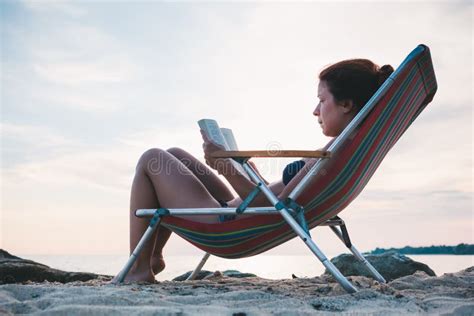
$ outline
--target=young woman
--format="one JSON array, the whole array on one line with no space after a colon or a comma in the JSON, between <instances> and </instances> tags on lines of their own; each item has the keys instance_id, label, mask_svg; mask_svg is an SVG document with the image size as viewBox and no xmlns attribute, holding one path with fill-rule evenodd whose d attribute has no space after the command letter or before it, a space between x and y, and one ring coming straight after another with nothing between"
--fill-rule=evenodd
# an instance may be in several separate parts
<instances>
[{"instance_id":1,"label":"young woman","mask_svg":"<svg viewBox=\"0 0 474 316\"><path fill-rule=\"evenodd\" d=\"M254 187L254 184L234 170L229 159L217 159L212 157L213 152L222 149L203 135L203 148L206 164L224 177L237 193L236 198L224 183L207 167L194 157L180 148L163 149L151 149L145 152L138 161L131 191L130 214L130 252L134 249L148 225L148 221L135 216L136 209L173 208L219 207L223 205L234 207L239 205L242 197L246 197ZM332 137L338 136L385 80L394 70L389 64L381 67L366 59L353 59L339 62L324 69L319 76L318 95L319 101L313 113L317 118L324 135ZM150 241L144 248L124 281L129 282L143 281L154 282L154 276L166 268L161 251L172 233L167 228L159 227ZM281 199L286 197L314 163L317 159L306 159L289 164L283 173L282 180L269 184L272 191ZM192 218L197 221L212 223L219 222L219 216L207 215ZM253 201L252 206L264 206L269 204L262 194ZM309 168L302 168L305 164Z\"/></svg>"}]
</instances>

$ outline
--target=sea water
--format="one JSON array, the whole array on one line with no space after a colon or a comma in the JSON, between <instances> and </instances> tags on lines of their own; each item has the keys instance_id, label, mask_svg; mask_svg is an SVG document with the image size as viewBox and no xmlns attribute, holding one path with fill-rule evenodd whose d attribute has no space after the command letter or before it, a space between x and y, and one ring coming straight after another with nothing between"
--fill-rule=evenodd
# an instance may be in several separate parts
<instances>
[{"instance_id":1,"label":"sea water","mask_svg":"<svg viewBox=\"0 0 474 316\"><path fill-rule=\"evenodd\" d=\"M307 255L290 256L280 255L260 255L254 257L239 259L224 259L212 256L208 260L203 269L213 271L237 270L241 272L253 273L263 278L272 279L291 279L293 274L299 277L311 277L318 276L324 273L324 268L316 257ZM86 272L109 275L116 275L126 262L128 256L122 255L40 255L24 255L20 257L42 263L54 268L67 271ZM426 264L439 276L445 273L453 273L474 265L474 255L407 255L412 259ZM201 256L167 256L166 261L166 269L155 278L160 281L171 279L193 269L201 261Z\"/></svg>"}]
</instances>

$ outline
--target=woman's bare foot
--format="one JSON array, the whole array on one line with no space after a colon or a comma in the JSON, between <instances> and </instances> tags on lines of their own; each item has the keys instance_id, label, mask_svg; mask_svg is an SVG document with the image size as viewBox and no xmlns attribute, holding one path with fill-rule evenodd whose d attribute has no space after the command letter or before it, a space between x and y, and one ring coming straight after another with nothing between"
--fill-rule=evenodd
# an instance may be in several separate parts
<instances>
[{"instance_id":1,"label":"woman's bare foot","mask_svg":"<svg viewBox=\"0 0 474 316\"><path fill-rule=\"evenodd\" d=\"M155 278L150 269L141 271L137 271L132 268L127 275L124 280L123 283L129 283L144 282L153 283L155 282ZM117 277L119 276L115 276L111 281L112 284L119 284Z\"/></svg>"},{"instance_id":2,"label":"woman's bare foot","mask_svg":"<svg viewBox=\"0 0 474 316\"><path fill-rule=\"evenodd\" d=\"M166 265L165 266L165 262L161 254L158 256L153 256L151 259L151 267L154 275L156 275L162 271L163 271Z\"/></svg>"},{"instance_id":3,"label":"woman's bare foot","mask_svg":"<svg viewBox=\"0 0 474 316\"><path fill-rule=\"evenodd\" d=\"M124 282L128 282L132 283L137 282L144 282L153 283L155 282L155 278L150 269L149 271L130 271L126 277L125 278Z\"/></svg>"}]
</instances>

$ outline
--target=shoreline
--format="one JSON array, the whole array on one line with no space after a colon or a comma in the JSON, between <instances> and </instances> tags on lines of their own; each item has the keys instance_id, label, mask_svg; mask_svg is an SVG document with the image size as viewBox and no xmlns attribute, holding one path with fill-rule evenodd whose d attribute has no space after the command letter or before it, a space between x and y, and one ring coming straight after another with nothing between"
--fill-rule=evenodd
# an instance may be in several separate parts
<instances>
[{"instance_id":1,"label":"shoreline","mask_svg":"<svg viewBox=\"0 0 474 316\"><path fill-rule=\"evenodd\" d=\"M292 274L302 277L312 277L324 273L324 268L317 259L310 255L302 255L298 256L292 255L262 255L250 258L230 260L213 257L209 259L204 268L208 270L238 270L244 272L251 272L261 277L269 279L278 279L291 278ZM72 256L43 255L39 256L23 256L35 261L44 263L53 268L69 271L90 272L100 274L115 275L122 268L128 257L124 255L108 255L84 256L78 255ZM433 256L429 255L407 255L414 260L425 263L433 269L438 276L447 273L454 273L474 265L474 256L450 257L446 255ZM170 280L176 276L194 268L201 259L201 255L172 255L167 257L167 268L155 277L159 281ZM299 262L296 266L293 262Z\"/></svg>"},{"instance_id":2,"label":"shoreline","mask_svg":"<svg viewBox=\"0 0 474 316\"><path fill-rule=\"evenodd\" d=\"M137 284L115 285L108 283L111 278L102 276L97 279L82 282L78 281L65 284L54 282L49 282L0 285L0 311L7 314L26 313L44 313L55 315L80 315L89 314L112 315L193 315L197 314L208 315L304 315L325 314L331 312L342 312L356 314L391 315L409 314L424 315L451 313L458 315L474 314L474 266L456 273L450 273L437 277L431 277L420 271L383 284L367 277L355 276L347 277L360 290L355 294L347 294L331 276L323 275L318 277L277 280L270 280L257 277L241 278L226 277L221 274L216 274L205 280L191 281L165 281L154 284Z\"/></svg>"}]
</instances>

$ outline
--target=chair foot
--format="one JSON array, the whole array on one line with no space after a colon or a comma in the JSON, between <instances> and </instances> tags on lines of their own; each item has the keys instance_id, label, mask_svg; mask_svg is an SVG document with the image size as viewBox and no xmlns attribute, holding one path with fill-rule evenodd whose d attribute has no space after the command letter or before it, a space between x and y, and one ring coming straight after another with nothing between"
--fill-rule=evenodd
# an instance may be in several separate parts
<instances>
[{"instance_id":1,"label":"chair foot","mask_svg":"<svg viewBox=\"0 0 474 316\"><path fill-rule=\"evenodd\" d=\"M323 264L326 268L341 286L349 293L354 293L358 291L344 275L337 268L331 261L326 258L326 260L321 262L323 263Z\"/></svg>"},{"instance_id":2,"label":"chair foot","mask_svg":"<svg viewBox=\"0 0 474 316\"><path fill-rule=\"evenodd\" d=\"M356 258L363 264L364 264L369 271L376 280L382 283L386 283L386 280L384 278L368 261L356 248L350 241L347 235L347 237L343 236L346 234L348 234L347 231L343 232L339 228L332 226L330 226L331 230L338 236L341 241L345 243L347 247ZM349 243L346 242L349 240Z\"/></svg>"},{"instance_id":3,"label":"chair foot","mask_svg":"<svg viewBox=\"0 0 474 316\"><path fill-rule=\"evenodd\" d=\"M205 254L197 266L194 270L188 277L186 280L194 280L195 278L199 273L202 269L204 265L210 256L210 254L209 253L205 253Z\"/></svg>"}]
</instances>

